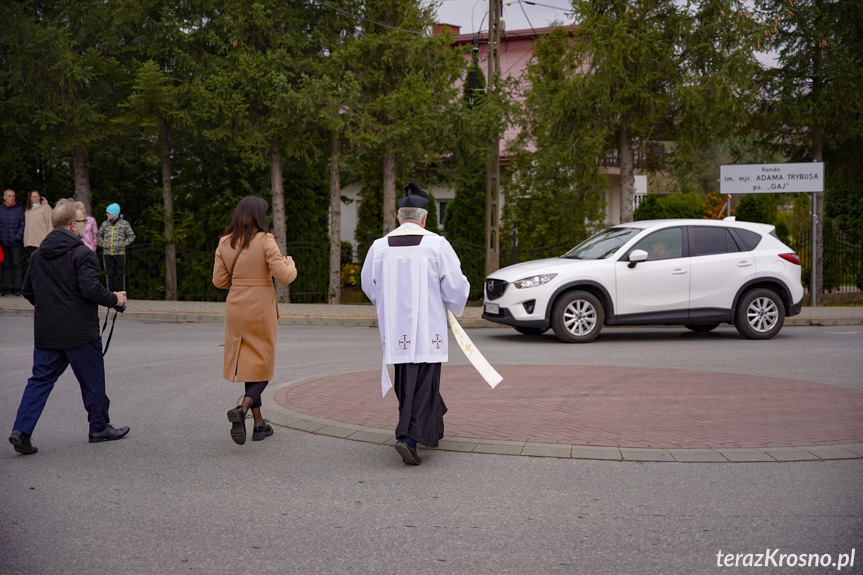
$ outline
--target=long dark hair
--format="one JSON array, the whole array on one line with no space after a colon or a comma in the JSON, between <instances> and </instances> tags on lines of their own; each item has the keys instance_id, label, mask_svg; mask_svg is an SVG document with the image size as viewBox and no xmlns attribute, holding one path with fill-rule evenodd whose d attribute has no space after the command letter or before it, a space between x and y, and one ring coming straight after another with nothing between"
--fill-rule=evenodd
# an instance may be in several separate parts
<instances>
[{"instance_id":1,"label":"long dark hair","mask_svg":"<svg viewBox=\"0 0 863 575\"><path fill-rule=\"evenodd\" d=\"M241 249L247 247L254 236L260 232L269 233L269 226L266 214L268 210L268 203L262 197L248 196L242 199L234 210L224 234L231 236L230 245L234 249L239 239Z\"/></svg>"},{"instance_id":2,"label":"long dark hair","mask_svg":"<svg viewBox=\"0 0 863 575\"><path fill-rule=\"evenodd\" d=\"M31 190L27 195L27 201L24 207L25 207L26 212L27 211L31 210L32 206L32 204L31 197L33 193L35 193L39 194L40 199L40 203L42 198L41 193L36 190Z\"/></svg>"}]
</instances>

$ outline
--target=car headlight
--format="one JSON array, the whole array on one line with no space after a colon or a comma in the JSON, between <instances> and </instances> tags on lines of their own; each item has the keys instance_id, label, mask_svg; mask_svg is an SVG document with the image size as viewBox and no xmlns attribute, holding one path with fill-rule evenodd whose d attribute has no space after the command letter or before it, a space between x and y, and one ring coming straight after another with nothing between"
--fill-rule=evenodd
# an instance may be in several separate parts
<instances>
[{"instance_id":1,"label":"car headlight","mask_svg":"<svg viewBox=\"0 0 863 575\"><path fill-rule=\"evenodd\" d=\"M557 274L546 274L526 278L513 282L514 286L519 289L523 289L541 286L555 278Z\"/></svg>"}]
</instances>

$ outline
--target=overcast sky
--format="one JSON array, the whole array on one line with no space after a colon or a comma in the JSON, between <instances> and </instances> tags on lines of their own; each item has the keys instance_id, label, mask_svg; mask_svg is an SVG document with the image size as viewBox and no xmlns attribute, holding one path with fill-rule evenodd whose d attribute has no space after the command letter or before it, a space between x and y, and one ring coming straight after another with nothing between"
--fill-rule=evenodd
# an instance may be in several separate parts
<instances>
[{"instance_id":1,"label":"overcast sky","mask_svg":"<svg viewBox=\"0 0 863 575\"><path fill-rule=\"evenodd\" d=\"M539 4L529 4L522 2L504 2L502 19L505 23L505 30L514 30L536 28L548 26L556 19L565 24L571 23L572 19L565 13L572 9L568 0L539 0ZM488 31L488 0L437 0L440 4L438 10L438 22L456 25L461 27L460 33L469 33L480 30Z\"/></svg>"}]
</instances>

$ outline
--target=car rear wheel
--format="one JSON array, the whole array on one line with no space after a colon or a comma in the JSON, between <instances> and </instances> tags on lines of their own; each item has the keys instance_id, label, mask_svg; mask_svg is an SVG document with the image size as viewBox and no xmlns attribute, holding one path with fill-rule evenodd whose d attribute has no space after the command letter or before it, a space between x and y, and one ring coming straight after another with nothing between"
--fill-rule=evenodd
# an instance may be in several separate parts
<instances>
[{"instance_id":1,"label":"car rear wheel","mask_svg":"<svg viewBox=\"0 0 863 575\"><path fill-rule=\"evenodd\" d=\"M780 297L773 291L763 288L758 288L746 292L741 298L735 313L735 326L739 333L749 339L769 339L775 336L783 326L785 317L784 305Z\"/></svg>"},{"instance_id":2,"label":"car rear wheel","mask_svg":"<svg viewBox=\"0 0 863 575\"><path fill-rule=\"evenodd\" d=\"M538 336L543 334L549 329L548 327L540 328L528 327L514 326L514 329L518 332L525 335L529 335Z\"/></svg>"},{"instance_id":3,"label":"car rear wheel","mask_svg":"<svg viewBox=\"0 0 863 575\"><path fill-rule=\"evenodd\" d=\"M598 298L586 291L572 291L564 294L555 302L552 313L551 326L555 334L560 340L570 343L586 343L594 340L599 334L604 323L604 310Z\"/></svg>"},{"instance_id":4,"label":"car rear wheel","mask_svg":"<svg viewBox=\"0 0 863 575\"><path fill-rule=\"evenodd\" d=\"M709 324L700 324L686 325L685 327L690 330L696 333L707 333L715 329L719 326L719 323L713 323Z\"/></svg>"}]
</instances>

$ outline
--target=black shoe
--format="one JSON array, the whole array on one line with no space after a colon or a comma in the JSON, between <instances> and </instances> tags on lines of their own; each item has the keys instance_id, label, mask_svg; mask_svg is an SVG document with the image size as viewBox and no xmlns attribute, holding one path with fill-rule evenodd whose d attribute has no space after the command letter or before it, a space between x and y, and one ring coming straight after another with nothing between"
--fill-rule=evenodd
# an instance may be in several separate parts
<instances>
[{"instance_id":1,"label":"black shoe","mask_svg":"<svg viewBox=\"0 0 863 575\"><path fill-rule=\"evenodd\" d=\"M128 426L116 428L109 423L103 431L89 434L89 442L93 443L116 440L123 438L131 430Z\"/></svg>"},{"instance_id":2,"label":"black shoe","mask_svg":"<svg viewBox=\"0 0 863 575\"><path fill-rule=\"evenodd\" d=\"M253 430L252 441L262 441L267 437L272 436L274 432L273 429L267 420L264 420L263 425L255 424Z\"/></svg>"},{"instance_id":3,"label":"black shoe","mask_svg":"<svg viewBox=\"0 0 863 575\"><path fill-rule=\"evenodd\" d=\"M232 423L231 437L237 444L242 445L246 442L246 437L245 414L243 411L242 406L237 406L237 407L227 411L227 419Z\"/></svg>"},{"instance_id":4,"label":"black shoe","mask_svg":"<svg viewBox=\"0 0 863 575\"><path fill-rule=\"evenodd\" d=\"M405 464L410 465L420 465L422 459L417 453L416 449L401 441L397 441L395 448L401 456Z\"/></svg>"},{"instance_id":5,"label":"black shoe","mask_svg":"<svg viewBox=\"0 0 863 575\"><path fill-rule=\"evenodd\" d=\"M26 455L35 454L38 450L38 448L32 445L30 440L31 436L20 431L13 430L9 438L9 442L13 445L16 452Z\"/></svg>"}]
</instances>

